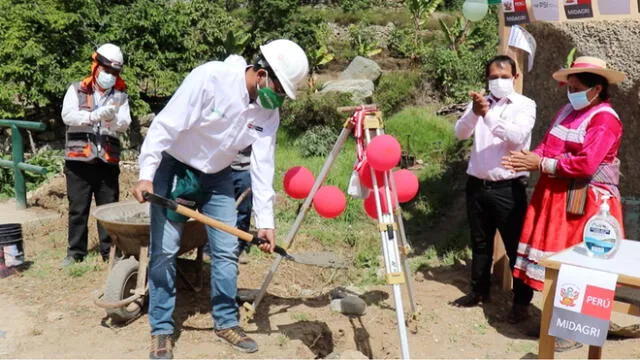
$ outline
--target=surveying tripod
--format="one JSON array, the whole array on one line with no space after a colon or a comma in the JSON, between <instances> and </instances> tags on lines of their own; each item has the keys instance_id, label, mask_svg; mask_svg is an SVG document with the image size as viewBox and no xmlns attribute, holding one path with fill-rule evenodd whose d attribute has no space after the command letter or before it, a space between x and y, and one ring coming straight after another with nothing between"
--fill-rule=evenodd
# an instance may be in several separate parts
<instances>
[{"instance_id":1,"label":"surveying tripod","mask_svg":"<svg viewBox=\"0 0 640 360\"><path fill-rule=\"evenodd\" d=\"M416 314L416 306L413 287L410 277L410 271L406 258L410 250L406 236L402 216L402 212L398 202L393 177L390 170L384 172L381 195L377 190L378 184L373 167L370 167L372 182L373 182L378 224L377 227L380 234L382 252L384 259L387 283L392 285L401 347L402 359L410 359L403 303L401 293L401 285L406 283L410 301L412 314ZM339 153L342 149L347 139L354 131L356 126L351 117L346 121L339 136L314 183L282 245L286 250L290 247L306 215L311 208L313 197L323 183ZM336 109L340 112L354 113L358 111L365 111L365 116L362 126L366 145L375 136L384 134L382 117L375 104L352 107L344 107ZM271 281L282 259L282 256L276 256L249 310L254 313L262 300ZM386 212L382 211L382 201L387 203ZM393 204L397 204L394 210Z\"/></svg>"}]
</instances>

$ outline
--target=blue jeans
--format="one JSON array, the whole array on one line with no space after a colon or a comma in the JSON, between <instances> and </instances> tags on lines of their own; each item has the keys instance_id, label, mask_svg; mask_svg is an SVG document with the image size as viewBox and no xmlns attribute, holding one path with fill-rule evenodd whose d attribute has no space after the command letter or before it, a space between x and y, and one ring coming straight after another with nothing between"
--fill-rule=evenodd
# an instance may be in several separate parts
<instances>
[{"instance_id":1,"label":"blue jeans","mask_svg":"<svg viewBox=\"0 0 640 360\"><path fill-rule=\"evenodd\" d=\"M252 208L252 193L250 192L241 203L237 205L237 218L236 227L241 230L248 232L250 228L250 223ZM232 175L235 194L236 199L247 189L251 187L251 178L249 170L232 170ZM235 254L239 256L246 247L247 249L248 243L239 239L238 252Z\"/></svg>"},{"instance_id":2,"label":"blue jeans","mask_svg":"<svg viewBox=\"0 0 640 360\"><path fill-rule=\"evenodd\" d=\"M151 204L151 212L149 281L149 318L152 335L170 334L174 332L173 312L175 307L176 291L175 281L176 277L176 258L180 245L180 240L184 223L171 221L166 218L166 210L159 206ZM207 226L208 244L211 251L211 268L212 316L214 320L214 329L219 330L237 326L238 307L236 302L237 284L237 260L236 251L238 244L237 237ZM236 216L233 186L230 167L215 174L201 174L200 181L204 200L199 210L204 214L231 226L236 225ZM164 154L155 176L153 183L155 193L167 197L171 193L175 171L182 164L168 155Z\"/></svg>"},{"instance_id":3,"label":"blue jeans","mask_svg":"<svg viewBox=\"0 0 640 360\"><path fill-rule=\"evenodd\" d=\"M237 205L237 216L236 227L241 230L247 232L250 230L250 224L252 208L252 193L250 192L241 203ZM247 189L251 187L251 178L249 170L232 170L232 177L236 201L242 193ZM238 238L238 246L236 250L236 255L239 257L242 252L249 247L249 243ZM202 250L206 253L209 253L209 247L207 243Z\"/></svg>"}]
</instances>

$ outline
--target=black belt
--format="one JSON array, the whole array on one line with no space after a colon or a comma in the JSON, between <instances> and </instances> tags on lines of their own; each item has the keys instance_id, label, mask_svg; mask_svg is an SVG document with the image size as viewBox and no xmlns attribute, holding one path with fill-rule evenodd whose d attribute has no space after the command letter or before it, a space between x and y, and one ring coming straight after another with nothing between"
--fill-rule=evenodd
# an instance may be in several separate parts
<instances>
[{"instance_id":1,"label":"black belt","mask_svg":"<svg viewBox=\"0 0 640 360\"><path fill-rule=\"evenodd\" d=\"M515 184L526 186L528 178L525 176L521 176L516 178L503 180L494 181L481 179L473 176L469 176L468 182L472 185L480 187L489 188L493 189L498 188L509 187Z\"/></svg>"}]
</instances>

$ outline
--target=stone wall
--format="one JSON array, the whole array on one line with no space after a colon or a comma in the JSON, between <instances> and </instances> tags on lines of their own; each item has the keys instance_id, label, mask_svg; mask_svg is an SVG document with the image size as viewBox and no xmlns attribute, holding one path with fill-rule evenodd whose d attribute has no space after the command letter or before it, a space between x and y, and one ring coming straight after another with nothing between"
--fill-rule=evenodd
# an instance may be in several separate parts
<instances>
[{"instance_id":1,"label":"stone wall","mask_svg":"<svg viewBox=\"0 0 640 360\"><path fill-rule=\"evenodd\" d=\"M605 59L610 67L623 71L627 74L627 79L619 86L613 86L611 90L613 106L620 116L624 124L624 133L619 155L622 165L621 191L623 196L640 196L640 169L637 165L640 161L640 93L640 20L627 20L618 22L604 21L564 23L557 24L545 23L530 24L526 27L536 39L538 47L533 70L524 76L524 94L535 100L538 106L537 122L534 129L533 144L537 144L548 128L557 110L567 102L566 89L559 87L557 82L551 78L551 74L565 64L567 55L573 46L577 48L576 56L586 55L599 57Z\"/></svg>"}]
</instances>

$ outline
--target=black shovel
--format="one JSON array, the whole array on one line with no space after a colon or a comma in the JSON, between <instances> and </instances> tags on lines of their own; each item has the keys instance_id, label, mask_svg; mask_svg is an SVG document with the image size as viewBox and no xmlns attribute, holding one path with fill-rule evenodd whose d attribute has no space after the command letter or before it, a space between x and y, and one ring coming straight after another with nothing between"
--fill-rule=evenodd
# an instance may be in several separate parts
<instances>
[{"instance_id":1,"label":"black shovel","mask_svg":"<svg viewBox=\"0 0 640 360\"><path fill-rule=\"evenodd\" d=\"M192 218L197 221L236 236L240 239L247 242L258 246L269 241L258 237L249 233L228 225L203 214L177 202L149 192L143 192L144 199L152 203L173 211L181 215ZM347 267L343 260L338 258L333 254L328 252L291 255L283 248L277 245L273 251L280 255L287 260L293 261L298 263L322 267L332 267L343 268Z\"/></svg>"}]
</instances>

